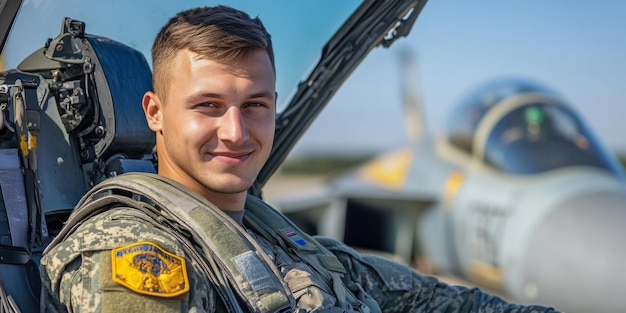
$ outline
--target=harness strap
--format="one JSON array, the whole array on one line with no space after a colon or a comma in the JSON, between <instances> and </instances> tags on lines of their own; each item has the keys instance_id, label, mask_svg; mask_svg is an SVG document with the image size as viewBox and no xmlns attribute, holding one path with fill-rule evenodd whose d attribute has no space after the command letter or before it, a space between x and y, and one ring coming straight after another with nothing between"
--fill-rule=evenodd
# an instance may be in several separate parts
<instances>
[{"instance_id":1,"label":"harness strap","mask_svg":"<svg viewBox=\"0 0 626 313\"><path fill-rule=\"evenodd\" d=\"M216 269L217 267L213 259L208 259L196 249L188 237L183 236L178 232L172 232L171 229L175 229L184 230L180 225L173 224L170 226L165 226L169 220L165 219L159 215L159 211L147 204L127 197L121 197L110 192L102 192L94 196L94 200L76 208L73 212L78 213L71 215L66 223L66 225L47 247L44 254L70 235L79 226L81 222L95 215L116 207L121 206L133 208L144 213L150 222L158 228L167 232L185 246L185 250L194 261L200 266L200 270L216 284L216 290L227 306L234 312L244 312L237 303L236 298L228 286L225 280Z\"/></svg>"},{"instance_id":2,"label":"harness strap","mask_svg":"<svg viewBox=\"0 0 626 313\"><path fill-rule=\"evenodd\" d=\"M154 217L158 224L169 227L182 228L188 231L195 243L201 246L205 257L199 257L200 265L209 261L208 274L218 284L217 289L227 306L235 312L242 311L228 285L228 281L253 312L276 312L289 311L296 306L295 301L277 268L254 239L240 226L218 208L179 183L157 175L144 173L138 174L129 173L105 180L90 191L82 198L68 220L68 224L46 249L46 251L66 237L79 222L110 207L114 204L121 204L140 209Z\"/></svg>"},{"instance_id":3,"label":"harness strap","mask_svg":"<svg viewBox=\"0 0 626 313\"><path fill-rule=\"evenodd\" d=\"M316 240L299 229L297 225L283 214L259 199L249 195L246 202L246 215L244 215L244 220L268 240L278 242L284 249L285 242L290 245L290 250L319 273L328 281L332 283L334 293L341 308L345 310L356 310L363 313L370 313L370 307L358 299L354 295L345 285L342 280L343 276L346 272L342 264L335 256ZM293 236L297 236L299 240L293 240Z\"/></svg>"}]
</instances>

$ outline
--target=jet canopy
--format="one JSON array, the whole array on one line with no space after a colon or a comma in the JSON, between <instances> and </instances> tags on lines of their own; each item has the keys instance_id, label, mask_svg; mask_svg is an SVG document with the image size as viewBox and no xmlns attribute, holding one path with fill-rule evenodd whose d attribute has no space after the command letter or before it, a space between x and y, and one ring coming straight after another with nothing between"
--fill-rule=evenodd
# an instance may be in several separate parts
<instances>
[{"instance_id":1,"label":"jet canopy","mask_svg":"<svg viewBox=\"0 0 626 313\"><path fill-rule=\"evenodd\" d=\"M534 174L571 166L589 166L604 169L619 176L623 176L622 170L614 159L592 133L580 116L555 93L536 84L519 80L507 80L486 86L469 97L451 117L448 127L447 141L461 150L478 158L483 162L499 170L513 174Z\"/></svg>"}]
</instances>

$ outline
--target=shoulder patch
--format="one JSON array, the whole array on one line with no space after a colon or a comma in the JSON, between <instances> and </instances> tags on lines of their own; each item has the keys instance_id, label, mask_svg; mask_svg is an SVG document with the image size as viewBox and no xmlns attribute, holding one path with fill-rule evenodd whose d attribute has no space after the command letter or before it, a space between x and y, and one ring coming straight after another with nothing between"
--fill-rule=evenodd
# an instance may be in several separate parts
<instances>
[{"instance_id":1,"label":"shoulder patch","mask_svg":"<svg viewBox=\"0 0 626 313\"><path fill-rule=\"evenodd\" d=\"M309 242L300 234L296 230L291 228L285 229L279 229L278 231L279 235L285 239L292 246L298 249L303 250L315 251L317 248L316 246Z\"/></svg>"},{"instance_id":2,"label":"shoulder patch","mask_svg":"<svg viewBox=\"0 0 626 313\"><path fill-rule=\"evenodd\" d=\"M174 297L183 294L189 290L189 280L186 270L185 259L181 257L168 252L159 246L153 243L143 241L117 248L111 250L112 266L112 280L138 293L162 297Z\"/></svg>"}]
</instances>

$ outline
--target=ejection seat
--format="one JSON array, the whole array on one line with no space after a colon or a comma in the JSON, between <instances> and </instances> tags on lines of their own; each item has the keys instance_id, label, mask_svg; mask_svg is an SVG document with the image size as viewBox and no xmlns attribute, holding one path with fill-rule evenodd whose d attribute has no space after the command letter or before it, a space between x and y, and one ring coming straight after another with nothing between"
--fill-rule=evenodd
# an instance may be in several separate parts
<instances>
[{"instance_id":1,"label":"ejection seat","mask_svg":"<svg viewBox=\"0 0 626 313\"><path fill-rule=\"evenodd\" d=\"M46 244L58 233L69 213L85 192L92 186L109 177L132 171L155 172L156 157L153 153L155 137L148 127L141 106L143 93L151 89L151 70L143 55L133 48L107 38L85 34L85 23L66 18L62 22L61 33L25 59L16 69L0 73L0 84L7 87L0 91L1 113L0 134L0 266L0 312L38 312L41 286L38 270L39 261Z\"/></svg>"}]
</instances>

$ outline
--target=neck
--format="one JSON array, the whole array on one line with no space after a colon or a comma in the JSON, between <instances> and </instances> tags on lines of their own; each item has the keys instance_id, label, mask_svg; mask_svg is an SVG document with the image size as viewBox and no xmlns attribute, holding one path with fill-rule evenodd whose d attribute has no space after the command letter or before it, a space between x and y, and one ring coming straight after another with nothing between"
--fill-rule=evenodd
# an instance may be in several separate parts
<instances>
[{"instance_id":1,"label":"neck","mask_svg":"<svg viewBox=\"0 0 626 313\"><path fill-rule=\"evenodd\" d=\"M229 194L220 193L204 190L203 191L193 190L200 194L203 197L223 211L240 211L244 210L246 199L246 192L244 192Z\"/></svg>"},{"instance_id":2,"label":"neck","mask_svg":"<svg viewBox=\"0 0 626 313\"><path fill-rule=\"evenodd\" d=\"M229 211L234 212L239 211L243 211L245 206L247 194L247 190L234 193L224 193L208 189L194 181L190 182L182 179L176 179L180 177L165 174L159 171L159 175L169 178L180 183L193 191L223 211Z\"/></svg>"}]
</instances>

